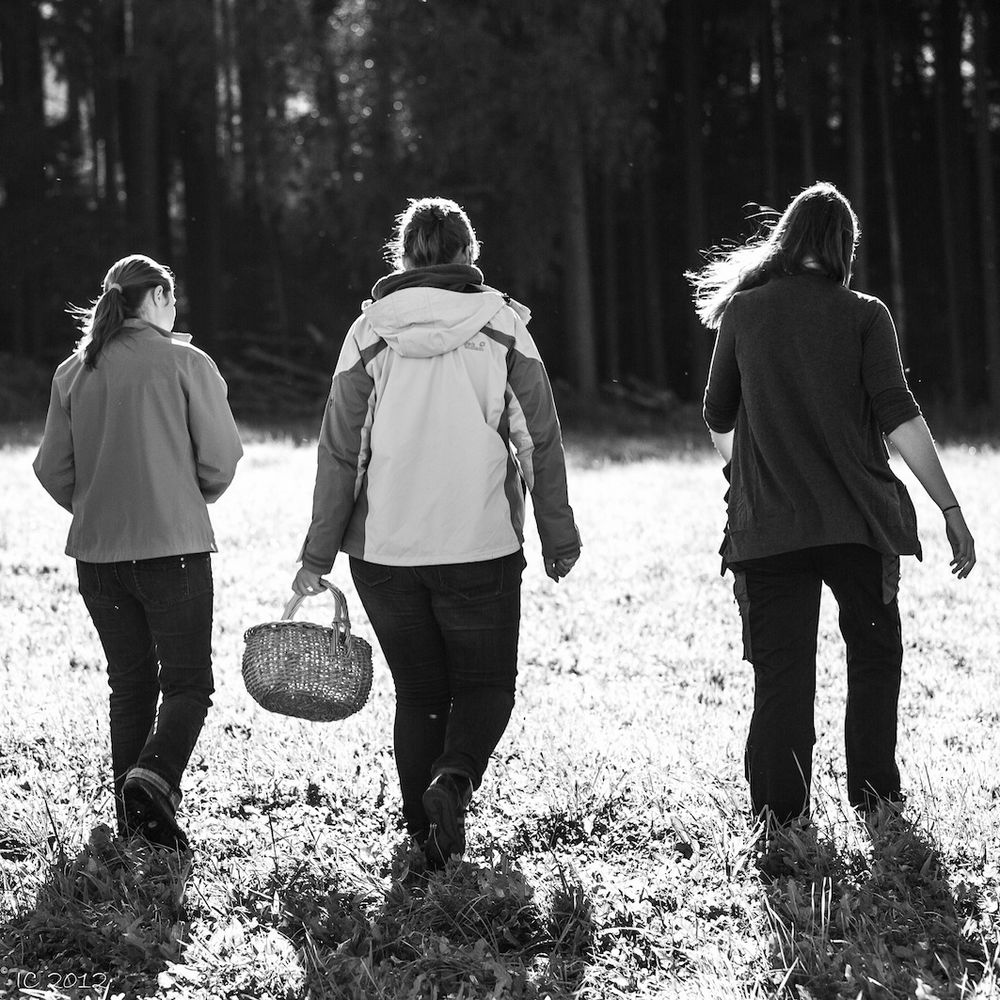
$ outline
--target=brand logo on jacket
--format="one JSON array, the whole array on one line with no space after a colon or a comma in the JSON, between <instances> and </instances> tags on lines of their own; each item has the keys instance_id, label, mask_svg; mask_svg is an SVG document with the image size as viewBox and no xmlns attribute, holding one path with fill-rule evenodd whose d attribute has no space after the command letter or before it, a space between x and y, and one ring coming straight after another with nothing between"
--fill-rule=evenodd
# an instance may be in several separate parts
<instances>
[{"instance_id":1,"label":"brand logo on jacket","mask_svg":"<svg viewBox=\"0 0 1000 1000\"><path fill-rule=\"evenodd\" d=\"M478 351L481 351L485 349L486 344L485 340L477 341L470 340L465 342L463 346L467 349Z\"/></svg>"}]
</instances>

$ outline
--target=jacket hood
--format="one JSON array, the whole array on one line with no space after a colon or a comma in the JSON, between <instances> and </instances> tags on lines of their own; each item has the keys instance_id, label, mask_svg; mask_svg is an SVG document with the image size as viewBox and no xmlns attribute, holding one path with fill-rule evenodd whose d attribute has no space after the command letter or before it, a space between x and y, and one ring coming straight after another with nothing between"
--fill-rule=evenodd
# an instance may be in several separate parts
<instances>
[{"instance_id":1,"label":"jacket hood","mask_svg":"<svg viewBox=\"0 0 1000 1000\"><path fill-rule=\"evenodd\" d=\"M373 299L365 302L361 308L377 334L401 357L432 357L453 351L475 335L508 304L525 324L530 320L530 310L484 283L482 272L475 266L452 264L413 269L384 276L372 289Z\"/></svg>"},{"instance_id":2,"label":"jacket hood","mask_svg":"<svg viewBox=\"0 0 1000 1000\"><path fill-rule=\"evenodd\" d=\"M377 333L398 355L406 357L430 357L447 353L459 347L481 330L506 305L502 295L495 291L473 292L458 292L429 287L411 287L398 290L377 301L366 302L361 308Z\"/></svg>"}]
</instances>

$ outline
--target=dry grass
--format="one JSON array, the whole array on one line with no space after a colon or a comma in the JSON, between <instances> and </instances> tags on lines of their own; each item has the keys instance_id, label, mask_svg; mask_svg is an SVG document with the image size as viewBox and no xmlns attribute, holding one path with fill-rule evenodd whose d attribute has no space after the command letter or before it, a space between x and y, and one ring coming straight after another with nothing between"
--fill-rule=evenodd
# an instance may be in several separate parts
<instances>
[{"instance_id":1,"label":"dry grass","mask_svg":"<svg viewBox=\"0 0 1000 1000\"><path fill-rule=\"evenodd\" d=\"M951 580L937 516L914 488L928 556L905 566L902 605L907 656L901 709L900 762L911 801L905 814L864 827L845 809L841 739L844 684L835 610L827 600L822 619L814 829L791 832L771 845L762 879L741 776L742 745L752 689L728 582L717 576L723 485L716 460L704 449L617 438L570 442L572 495L586 546L578 570L557 588L543 576L533 541L525 581L518 706L469 819L470 847L466 862L428 879L411 870L395 817L398 804L390 742L392 687L380 660L371 705L343 724L319 725L268 717L246 697L239 675L242 631L277 614L287 594L310 503L314 446L256 437L231 491L216 506L216 702L186 777L182 819L197 847L192 868L126 844L90 845L95 827L111 820L103 659L62 550L67 521L32 480L30 444L0 449L0 799L1 992L52 998L76 996L192 998L524 998L971 997L998 995L1000 812L996 737L1000 574L993 560L1000 544L991 488L1000 478L998 453L952 446L945 458L979 542L982 563L964 584ZM359 632L370 635L344 564L332 576L348 593Z\"/></svg>"}]
</instances>

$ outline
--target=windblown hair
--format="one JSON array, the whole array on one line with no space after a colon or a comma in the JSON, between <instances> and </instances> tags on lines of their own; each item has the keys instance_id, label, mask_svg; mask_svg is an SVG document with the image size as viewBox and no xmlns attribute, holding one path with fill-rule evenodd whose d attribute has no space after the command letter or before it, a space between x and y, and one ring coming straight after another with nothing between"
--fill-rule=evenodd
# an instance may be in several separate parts
<instances>
[{"instance_id":1,"label":"windblown hair","mask_svg":"<svg viewBox=\"0 0 1000 1000\"><path fill-rule=\"evenodd\" d=\"M76 320L82 335L76 349L82 356L86 367L94 369L98 357L104 347L121 333L124 320L136 316L139 308L149 290L158 286L171 293L174 287L174 276L168 268L141 254L134 254L116 261L107 272L102 284L102 293L88 308L71 305L66 311Z\"/></svg>"},{"instance_id":2,"label":"windblown hair","mask_svg":"<svg viewBox=\"0 0 1000 1000\"><path fill-rule=\"evenodd\" d=\"M468 246L471 263L478 259L480 248L475 232L465 211L454 201L437 196L418 199L409 199L407 209L397 216L395 230L385 248L385 257L388 263L398 270L404 269L405 261L415 268L450 263L461 250Z\"/></svg>"},{"instance_id":3,"label":"windblown hair","mask_svg":"<svg viewBox=\"0 0 1000 1000\"><path fill-rule=\"evenodd\" d=\"M819 182L805 189L795 197L771 228L743 245L731 248L716 248L706 254L707 264L699 270L685 273L693 288L693 296L697 315L708 328L717 329L732 297L738 292L762 285L776 277L819 271L838 283L848 286L860 231L857 217L846 197L831 183ZM806 267L805 258L812 258L814 267Z\"/></svg>"}]
</instances>

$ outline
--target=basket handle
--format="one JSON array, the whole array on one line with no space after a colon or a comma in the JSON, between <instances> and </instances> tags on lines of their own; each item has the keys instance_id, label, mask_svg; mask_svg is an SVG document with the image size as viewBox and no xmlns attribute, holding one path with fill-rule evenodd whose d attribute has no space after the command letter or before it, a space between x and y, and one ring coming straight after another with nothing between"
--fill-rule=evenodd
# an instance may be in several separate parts
<instances>
[{"instance_id":1,"label":"basket handle","mask_svg":"<svg viewBox=\"0 0 1000 1000\"><path fill-rule=\"evenodd\" d=\"M336 609L333 626L342 626L343 631L350 632L350 621L346 599L342 591L325 579L320 579L320 585L332 593L336 604ZM282 616L282 620L288 620L292 619L304 600L305 596L296 594L286 603Z\"/></svg>"}]
</instances>

